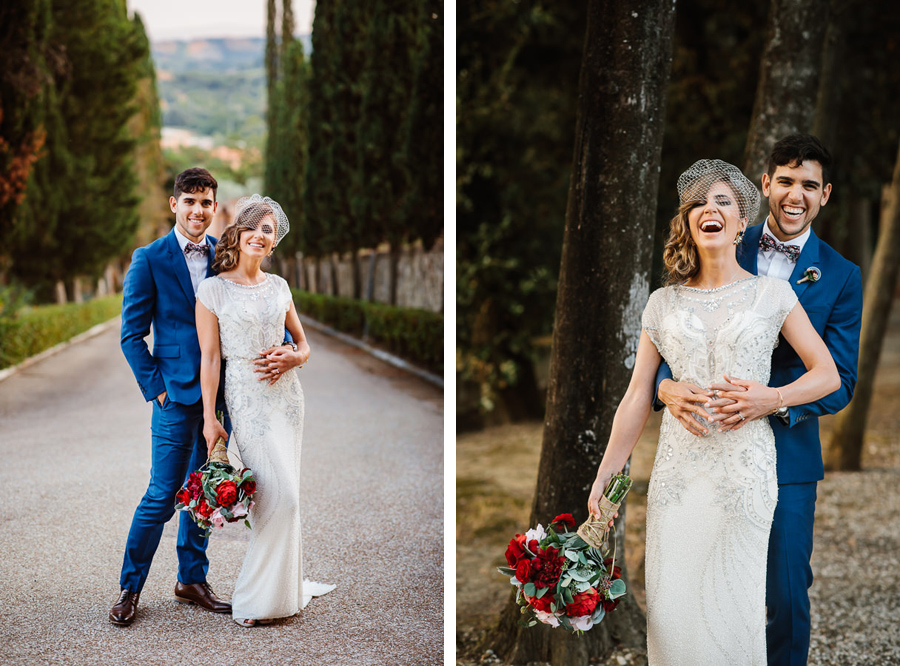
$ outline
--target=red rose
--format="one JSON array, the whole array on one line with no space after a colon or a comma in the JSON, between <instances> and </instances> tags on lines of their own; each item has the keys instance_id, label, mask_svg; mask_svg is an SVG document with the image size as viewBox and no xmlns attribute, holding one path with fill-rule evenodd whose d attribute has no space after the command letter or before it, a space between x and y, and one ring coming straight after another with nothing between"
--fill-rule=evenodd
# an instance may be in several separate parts
<instances>
[{"instance_id":1,"label":"red rose","mask_svg":"<svg viewBox=\"0 0 900 666\"><path fill-rule=\"evenodd\" d=\"M524 555L524 551L523 546L525 542L525 536L521 534L517 534L510 542L505 554L508 563L510 567L516 567L519 559Z\"/></svg>"},{"instance_id":2,"label":"red rose","mask_svg":"<svg viewBox=\"0 0 900 666\"><path fill-rule=\"evenodd\" d=\"M554 595L548 592L542 598L532 597L526 597L530 605L537 610L548 613L552 612L551 609L551 605L554 600Z\"/></svg>"},{"instance_id":3,"label":"red rose","mask_svg":"<svg viewBox=\"0 0 900 666\"><path fill-rule=\"evenodd\" d=\"M188 505L191 500L191 494L189 490L185 488L181 488L176 495L176 501L184 505Z\"/></svg>"},{"instance_id":4,"label":"red rose","mask_svg":"<svg viewBox=\"0 0 900 666\"><path fill-rule=\"evenodd\" d=\"M196 511L201 517L208 518L212 514L213 510L207 503L206 499L204 497L196 507Z\"/></svg>"},{"instance_id":5,"label":"red rose","mask_svg":"<svg viewBox=\"0 0 900 666\"><path fill-rule=\"evenodd\" d=\"M256 481L251 477L240 484L240 489L248 495L252 495L256 489Z\"/></svg>"},{"instance_id":6,"label":"red rose","mask_svg":"<svg viewBox=\"0 0 900 666\"><path fill-rule=\"evenodd\" d=\"M528 542L528 549L533 553L537 553L538 549L539 542L537 540L533 539L532 540Z\"/></svg>"},{"instance_id":7,"label":"red rose","mask_svg":"<svg viewBox=\"0 0 900 666\"><path fill-rule=\"evenodd\" d=\"M541 566L535 568L539 570L535 573L533 581L537 587L541 588L546 587L553 587L558 583L564 561L558 554L559 552L557 548L551 547L547 549L539 549L536 559L540 562Z\"/></svg>"},{"instance_id":8,"label":"red rose","mask_svg":"<svg viewBox=\"0 0 900 666\"><path fill-rule=\"evenodd\" d=\"M604 609L607 613L614 611L618 605L621 598L618 598L614 600L610 600L603 598L601 602Z\"/></svg>"},{"instance_id":9,"label":"red rose","mask_svg":"<svg viewBox=\"0 0 900 666\"><path fill-rule=\"evenodd\" d=\"M612 571L610 571L610 567L613 561L612 558L607 558L604 562L604 566L605 566L610 575L610 580L613 580L621 578L621 568L617 566L613 567Z\"/></svg>"},{"instance_id":10,"label":"red rose","mask_svg":"<svg viewBox=\"0 0 900 666\"><path fill-rule=\"evenodd\" d=\"M522 583L526 583L530 581L531 573L531 561L527 558L523 557L518 562L516 566L516 579Z\"/></svg>"},{"instance_id":11,"label":"red rose","mask_svg":"<svg viewBox=\"0 0 900 666\"><path fill-rule=\"evenodd\" d=\"M592 614L601 598L593 587L588 590L574 595L573 602L566 605L566 614L571 617L579 617Z\"/></svg>"},{"instance_id":12,"label":"red rose","mask_svg":"<svg viewBox=\"0 0 900 666\"><path fill-rule=\"evenodd\" d=\"M236 484L230 480L222 481L217 487L216 492L216 500L221 507L230 507L237 499L238 491Z\"/></svg>"},{"instance_id":13,"label":"red rose","mask_svg":"<svg viewBox=\"0 0 900 666\"><path fill-rule=\"evenodd\" d=\"M573 516L567 513L558 515L550 524L558 523L563 524L569 527L574 527L575 523Z\"/></svg>"},{"instance_id":14,"label":"red rose","mask_svg":"<svg viewBox=\"0 0 900 666\"><path fill-rule=\"evenodd\" d=\"M189 476L189 480L187 485L187 489L190 493L191 499L197 499L202 493L202 482L201 473L197 472L192 472Z\"/></svg>"}]
</instances>

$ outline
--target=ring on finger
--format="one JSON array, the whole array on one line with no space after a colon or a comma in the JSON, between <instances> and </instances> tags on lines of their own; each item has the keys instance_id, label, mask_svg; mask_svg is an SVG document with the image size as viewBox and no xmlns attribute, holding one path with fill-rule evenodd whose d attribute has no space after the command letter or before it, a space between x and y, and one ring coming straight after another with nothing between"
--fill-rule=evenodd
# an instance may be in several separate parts
<instances>
[{"instance_id":1,"label":"ring on finger","mask_svg":"<svg viewBox=\"0 0 900 666\"><path fill-rule=\"evenodd\" d=\"M281 372L279 370L277 367L273 369L273 373L277 375Z\"/></svg>"},{"instance_id":2,"label":"ring on finger","mask_svg":"<svg viewBox=\"0 0 900 666\"><path fill-rule=\"evenodd\" d=\"M740 418L741 421L744 421L745 419L745 418L738 410L737 414Z\"/></svg>"}]
</instances>

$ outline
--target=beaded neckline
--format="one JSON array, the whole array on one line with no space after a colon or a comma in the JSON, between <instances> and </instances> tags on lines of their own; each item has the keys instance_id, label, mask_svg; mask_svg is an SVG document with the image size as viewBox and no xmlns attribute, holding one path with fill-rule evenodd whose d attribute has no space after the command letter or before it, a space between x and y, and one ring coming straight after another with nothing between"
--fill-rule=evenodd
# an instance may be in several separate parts
<instances>
[{"instance_id":1,"label":"beaded neckline","mask_svg":"<svg viewBox=\"0 0 900 666\"><path fill-rule=\"evenodd\" d=\"M677 285L679 288L697 292L710 294L719 292L732 287L746 281L758 279L758 276L753 275L733 281L733 282L714 288L706 289L695 287L691 287L683 284Z\"/></svg>"},{"instance_id":2,"label":"beaded neckline","mask_svg":"<svg viewBox=\"0 0 900 666\"><path fill-rule=\"evenodd\" d=\"M246 289L255 289L261 287L269 282L270 275L265 273L265 279L259 283L252 285L245 285L223 277L217 274L215 277L229 284Z\"/></svg>"}]
</instances>

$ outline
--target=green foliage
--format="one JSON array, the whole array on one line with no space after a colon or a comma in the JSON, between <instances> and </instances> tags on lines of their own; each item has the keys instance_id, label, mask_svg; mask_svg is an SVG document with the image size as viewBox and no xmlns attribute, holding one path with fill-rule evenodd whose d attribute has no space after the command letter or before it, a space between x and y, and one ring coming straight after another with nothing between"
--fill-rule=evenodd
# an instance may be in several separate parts
<instances>
[{"instance_id":1,"label":"green foliage","mask_svg":"<svg viewBox=\"0 0 900 666\"><path fill-rule=\"evenodd\" d=\"M134 149L137 143L128 125L135 112L138 85L146 71L148 47L140 22L129 21L124 3L114 0L58 0L53 3L48 38L65 62L50 91L44 97L43 119L49 126L47 151L30 182L25 204L17 211L16 228L10 243L11 273L29 284L48 284L77 274L97 276L109 260L129 248L138 224Z\"/></svg>"},{"instance_id":2,"label":"green foliage","mask_svg":"<svg viewBox=\"0 0 900 666\"><path fill-rule=\"evenodd\" d=\"M24 200L26 187L46 136L46 129L43 125L43 94L48 87L47 80L54 72L52 53L47 27L50 4L49 0L38 0L33 2L4 2L0 8L0 95L0 234L7 238L12 229L15 213ZM0 252L1 259L6 252Z\"/></svg>"},{"instance_id":3,"label":"green foliage","mask_svg":"<svg viewBox=\"0 0 900 666\"><path fill-rule=\"evenodd\" d=\"M118 295L97 299L81 304L49 305L21 309L13 316L0 315L0 368L11 366L69 339L97 325L115 317L121 313L122 297Z\"/></svg>"},{"instance_id":4,"label":"green foliage","mask_svg":"<svg viewBox=\"0 0 900 666\"><path fill-rule=\"evenodd\" d=\"M483 387L482 407L491 409L499 392L520 383L532 361L533 340L551 331L575 125L576 96L586 9L583 3L558 3L531 1L512 4L497 0L457 7L457 318L458 368L464 379L474 381Z\"/></svg>"},{"instance_id":5,"label":"green foliage","mask_svg":"<svg viewBox=\"0 0 900 666\"><path fill-rule=\"evenodd\" d=\"M403 125L410 108L413 85L413 71L410 60L415 45L417 21L422 14L421 3L416 0L376 0L362 55L360 111L357 122L356 149L358 153L358 168L354 170L351 200L351 213L345 223L352 225L357 247L371 246L384 239L394 247L408 239L412 230L401 216L401 204L407 193L409 178L398 157L406 145L403 133L397 130Z\"/></svg>"},{"instance_id":6,"label":"green foliage","mask_svg":"<svg viewBox=\"0 0 900 666\"><path fill-rule=\"evenodd\" d=\"M352 336L362 336L367 324L369 336L393 353L405 358L416 364L439 374L443 372L443 315L421 309L403 308L341 297L292 290L298 311Z\"/></svg>"},{"instance_id":7,"label":"green foliage","mask_svg":"<svg viewBox=\"0 0 900 666\"><path fill-rule=\"evenodd\" d=\"M441 180L442 130L442 1L373 2L322 0L316 6L308 97L308 150L305 162L303 240L305 253L320 256L330 252L353 251L387 241L393 245L422 238L430 248L442 230Z\"/></svg>"},{"instance_id":8,"label":"green foliage","mask_svg":"<svg viewBox=\"0 0 900 666\"><path fill-rule=\"evenodd\" d=\"M420 9L417 52L414 65L414 84L409 112L404 127L404 143L398 159L407 173L414 175L409 180L409 190L402 204L400 219L411 220L410 235L421 239L426 250L432 247L443 231L443 161L435 159L435 147L443 145L443 25L443 2L438 0L420 3Z\"/></svg>"},{"instance_id":9,"label":"green foliage","mask_svg":"<svg viewBox=\"0 0 900 666\"><path fill-rule=\"evenodd\" d=\"M265 109L265 71L261 66L254 69L238 71L194 71L171 73L159 81L159 91L164 105L163 122L165 126L187 128L200 135L235 141L243 141L252 146L262 147L265 135L266 126L263 120Z\"/></svg>"}]
</instances>

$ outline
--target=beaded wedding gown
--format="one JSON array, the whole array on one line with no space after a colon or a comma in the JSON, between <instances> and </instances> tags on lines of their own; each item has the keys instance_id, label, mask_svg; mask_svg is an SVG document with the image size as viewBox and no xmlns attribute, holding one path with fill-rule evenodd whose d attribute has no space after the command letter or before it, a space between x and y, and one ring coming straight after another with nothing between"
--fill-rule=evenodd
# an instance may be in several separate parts
<instances>
[{"instance_id":1,"label":"beaded wedding gown","mask_svg":"<svg viewBox=\"0 0 900 666\"><path fill-rule=\"evenodd\" d=\"M766 663L765 618L765 585L768 538L777 498L775 438L766 417L748 423L736 431L718 434L714 424L705 422L710 434L700 437L690 434L666 409L663 414L658 449L648 489L646 548L646 586L649 664L654 665L754 665ZM783 322L798 300L787 281L753 276L716 289L704 290L676 285L657 290L650 296L641 325L670 367L674 379L705 387L723 379L723 374L768 384L771 358Z\"/></svg>"},{"instance_id":2,"label":"beaded wedding gown","mask_svg":"<svg viewBox=\"0 0 900 666\"><path fill-rule=\"evenodd\" d=\"M284 322L291 300L290 289L282 277L269 274L262 283L252 286L242 285L217 276L203 280L198 289L197 298L218 317L221 353L225 366L225 398L233 428L232 441L236 443L242 463L254 471L257 487L249 519L252 527L248 549L233 594L233 617L249 619L264 619L291 616L306 606L312 596L321 596L335 587L303 579L300 514L300 464L304 411L304 397L296 369L289 370L272 386L259 380L253 363L261 351L280 344L284 338Z\"/></svg>"}]
</instances>

